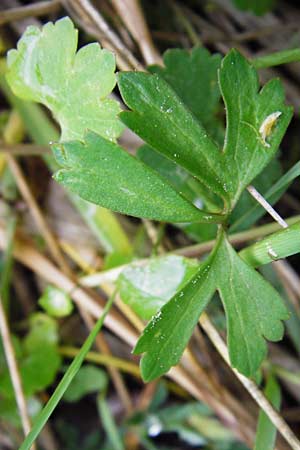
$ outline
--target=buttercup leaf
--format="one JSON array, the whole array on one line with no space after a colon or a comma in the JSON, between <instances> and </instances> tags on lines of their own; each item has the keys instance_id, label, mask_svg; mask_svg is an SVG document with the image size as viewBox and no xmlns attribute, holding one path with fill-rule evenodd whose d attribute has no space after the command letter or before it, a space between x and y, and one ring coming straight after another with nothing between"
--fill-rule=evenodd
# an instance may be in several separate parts
<instances>
[{"instance_id":1,"label":"buttercup leaf","mask_svg":"<svg viewBox=\"0 0 300 450\"><path fill-rule=\"evenodd\" d=\"M78 38L78 33L70 19L66 17L54 23L49 22L40 29L34 26L29 26L19 41L17 48L9 51L7 61L9 70L7 76L8 81L14 93L24 99L42 103L50 109L61 127L61 140L78 139L82 137L86 129L90 129L109 139L115 140L124 128L117 117L120 107L117 101L108 98L115 85L115 58L111 52L101 48L96 42L83 47L76 53Z\"/></svg>"},{"instance_id":2,"label":"buttercup leaf","mask_svg":"<svg viewBox=\"0 0 300 450\"><path fill-rule=\"evenodd\" d=\"M230 358L232 365L245 375L250 376L254 374L260 365L266 354L267 348L265 339L276 342L282 338L284 329L282 321L288 319L289 314L276 290L257 272L239 257L224 235L217 252L214 262L214 273L217 288L219 292L225 309L227 320L227 336Z\"/></svg>"}]
</instances>

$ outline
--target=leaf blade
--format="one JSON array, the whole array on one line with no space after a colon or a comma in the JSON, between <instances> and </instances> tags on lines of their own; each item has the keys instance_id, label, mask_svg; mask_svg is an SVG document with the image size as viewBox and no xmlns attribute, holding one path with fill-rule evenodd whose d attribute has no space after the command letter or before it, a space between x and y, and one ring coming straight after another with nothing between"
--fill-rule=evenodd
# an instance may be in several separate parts
<instances>
[{"instance_id":1,"label":"leaf blade","mask_svg":"<svg viewBox=\"0 0 300 450\"><path fill-rule=\"evenodd\" d=\"M266 354L267 349L265 339L272 341L277 341L281 339L284 331L282 321L289 317L288 312L276 290L257 272L241 259L224 236L222 243L219 247L215 262L214 270L217 288L220 294L227 318L227 338L231 363L235 367L246 376L250 376L254 374L260 365Z\"/></svg>"},{"instance_id":2,"label":"leaf blade","mask_svg":"<svg viewBox=\"0 0 300 450\"><path fill-rule=\"evenodd\" d=\"M117 145L92 132L87 132L84 143L77 141L57 145L53 147L57 160L64 168L56 173L55 179L86 200L116 211L134 216L172 222L199 221L208 222L222 220L222 216L207 213L196 208L172 188L168 183L163 180L151 169Z\"/></svg>"},{"instance_id":3,"label":"leaf blade","mask_svg":"<svg viewBox=\"0 0 300 450\"><path fill-rule=\"evenodd\" d=\"M65 17L54 23L49 22L40 29L34 26L28 27L19 41L17 48L9 51L7 60L9 69L7 79L14 93L24 99L42 103L49 108L61 126L62 140L81 139L86 129L90 129L114 141L120 134L123 127L117 116L120 111L120 107L117 101L107 98L116 84L115 71L115 62L114 55L110 52L101 48L97 43L89 44L82 48L76 53L78 33L69 17Z\"/></svg>"},{"instance_id":4,"label":"leaf blade","mask_svg":"<svg viewBox=\"0 0 300 450\"><path fill-rule=\"evenodd\" d=\"M156 316L155 315L144 330L136 345L134 352L135 354L144 353L140 364L143 381L150 381L158 377L167 372L170 368L178 363L201 313L206 306L212 295L215 289L212 279L209 274L210 262L205 262L199 269L196 274L183 289L176 294L169 302L165 304Z\"/></svg>"},{"instance_id":5,"label":"leaf blade","mask_svg":"<svg viewBox=\"0 0 300 450\"><path fill-rule=\"evenodd\" d=\"M217 147L208 136L206 131L184 105L170 86L160 76L143 73L124 72L118 75L118 85L125 103L130 107L132 111L125 111L120 114L121 120L148 143L152 147L183 167L202 182L210 189L221 197L226 197L227 195L224 189L223 169L221 163L221 155Z\"/></svg>"}]
</instances>

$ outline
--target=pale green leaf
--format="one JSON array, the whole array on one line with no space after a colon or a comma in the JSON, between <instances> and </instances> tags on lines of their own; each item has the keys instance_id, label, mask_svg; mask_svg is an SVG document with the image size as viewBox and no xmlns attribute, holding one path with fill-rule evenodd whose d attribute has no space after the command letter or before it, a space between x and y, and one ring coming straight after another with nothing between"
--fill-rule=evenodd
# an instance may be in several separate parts
<instances>
[{"instance_id":1,"label":"pale green leaf","mask_svg":"<svg viewBox=\"0 0 300 450\"><path fill-rule=\"evenodd\" d=\"M52 146L58 162L65 167L56 173L54 178L72 191L77 193L84 199L115 211L134 216L172 222L198 221L209 222L214 222L222 220L222 216L207 213L196 208L177 192L151 169L117 145L92 132L88 132L85 136L84 142L75 141Z\"/></svg>"},{"instance_id":2,"label":"pale green leaf","mask_svg":"<svg viewBox=\"0 0 300 450\"><path fill-rule=\"evenodd\" d=\"M123 301L127 304L143 319L149 320L153 315L183 287L195 273L198 265L195 261L175 255L169 255L151 259L147 264L142 266L133 264L124 269L118 280L119 293Z\"/></svg>"},{"instance_id":3,"label":"pale green leaf","mask_svg":"<svg viewBox=\"0 0 300 450\"><path fill-rule=\"evenodd\" d=\"M18 43L17 49L9 51L7 60L9 69L7 76L8 81L14 93L21 98L42 103L50 109L61 127L61 140L81 139L86 129L90 129L114 141L119 135L123 128L117 117L120 107L118 103L108 97L115 85L115 59L113 53L101 48L97 43L89 44L83 47L76 53L78 40L78 33L70 19L66 17L54 23L49 22L40 29L35 26L29 26L24 33Z\"/></svg>"}]
</instances>

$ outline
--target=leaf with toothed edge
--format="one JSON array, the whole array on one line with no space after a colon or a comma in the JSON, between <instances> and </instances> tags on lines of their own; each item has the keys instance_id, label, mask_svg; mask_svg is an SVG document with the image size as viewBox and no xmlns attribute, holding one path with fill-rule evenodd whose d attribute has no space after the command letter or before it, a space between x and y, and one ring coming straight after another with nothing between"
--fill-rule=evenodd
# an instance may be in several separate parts
<instances>
[{"instance_id":1,"label":"leaf with toothed edge","mask_svg":"<svg viewBox=\"0 0 300 450\"><path fill-rule=\"evenodd\" d=\"M16 49L9 50L7 60L8 68L7 79L14 93L21 98L41 103L49 108L60 125L62 134L61 140L81 139L86 129L90 129L111 140L115 140L123 130L123 126L117 116L120 111L120 107L117 101L108 98L116 84L115 65L115 58L112 52L101 48L98 43L89 44L83 47L76 53L78 38L78 32L69 18L65 17L54 23L49 22L40 29L35 26L29 26L19 41Z\"/></svg>"},{"instance_id":2,"label":"leaf with toothed edge","mask_svg":"<svg viewBox=\"0 0 300 450\"><path fill-rule=\"evenodd\" d=\"M282 339L284 329L282 321L288 319L289 314L281 298L277 292L260 274L241 259L228 241L224 233L216 255L213 267L216 285L226 312L227 324L227 339L231 364L247 377L254 374L267 354L266 340L275 341Z\"/></svg>"},{"instance_id":3,"label":"leaf with toothed edge","mask_svg":"<svg viewBox=\"0 0 300 450\"><path fill-rule=\"evenodd\" d=\"M142 376L145 381L150 381L166 373L172 366L177 364L191 336L199 317L216 290L219 291L227 318L227 339L231 364L247 377L255 373L266 355L267 349L266 340L277 341L282 338L284 329L282 321L287 319L289 315L279 295L273 287L264 280L262 276L240 258L227 240L225 234L221 231L215 248L208 259L200 267L196 274L181 291L176 294L170 301L163 306L147 325L134 350L134 354L145 353L141 360L141 368Z\"/></svg>"}]
</instances>

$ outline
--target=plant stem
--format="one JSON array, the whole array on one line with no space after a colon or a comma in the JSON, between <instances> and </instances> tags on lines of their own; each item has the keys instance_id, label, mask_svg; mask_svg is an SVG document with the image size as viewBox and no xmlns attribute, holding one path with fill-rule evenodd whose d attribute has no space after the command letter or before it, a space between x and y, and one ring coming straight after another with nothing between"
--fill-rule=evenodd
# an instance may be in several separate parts
<instances>
[{"instance_id":1,"label":"plant stem","mask_svg":"<svg viewBox=\"0 0 300 450\"><path fill-rule=\"evenodd\" d=\"M85 358L87 361L102 365L115 367L126 373L132 374L140 379L141 378L139 367L135 364L119 358L106 354L91 351L87 353ZM60 346L59 349L59 353L64 356L70 358L74 358L79 352L81 350L75 347L67 346Z\"/></svg>"},{"instance_id":2,"label":"plant stem","mask_svg":"<svg viewBox=\"0 0 300 450\"><path fill-rule=\"evenodd\" d=\"M231 244L236 245L258 238L263 237L279 230L282 228L278 223L272 223L258 227L248 230L236 233L229 235L229 240ZM176 254L178 254L189 257L196 257L208 252L212 249L215 243L215 239L204 243L194 245L190 246L184 247L175 251ZM291 225L299 221L300 221L300 214L286 219L286 224Z\"/></svg>"},{"instance_id":3,"label":"plant stem","mask_svg":"<svg viewBox=\"0 0 300 450\"><path fill-rule=\"evenodd\" d=\"M266 68L279 65L300 61L300 48L296 48L294 49L280 51L264 56L255 58L251 61L253 65L256 69Z\"/></svg>"}]
</instances>

